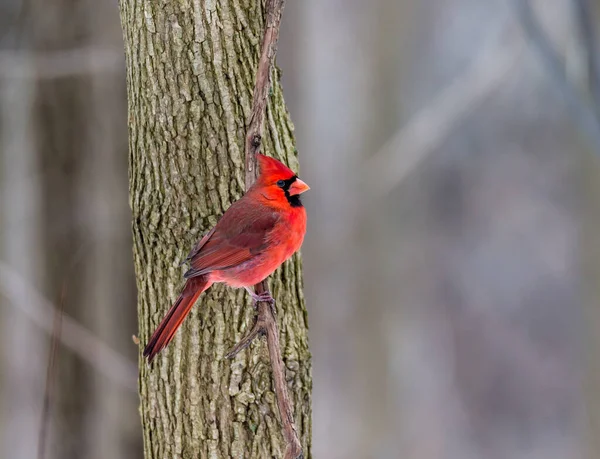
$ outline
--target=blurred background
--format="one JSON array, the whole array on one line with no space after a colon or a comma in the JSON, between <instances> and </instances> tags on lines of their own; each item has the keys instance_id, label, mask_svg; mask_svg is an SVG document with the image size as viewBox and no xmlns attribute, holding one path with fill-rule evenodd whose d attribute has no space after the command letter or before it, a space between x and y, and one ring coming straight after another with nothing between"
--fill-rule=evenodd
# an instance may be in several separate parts
<instances>
[{"instance_id":1,"label":"blurred background","mask_svg":"<svg viewBox=\"0 0 600 459\"><path fill-rule=\"evenodd\" d=\"M499 459L600 458L600 366L594 359L600 347L600 288L600 246L597 237L600 220L600 53L597 41L600 7L590 0L448 0L398 1L307 0L286 2L278 56L286 97L295 125L303 177L313 188L306 198L310 227L304 247L305 284L314 366L314 456L318 458ZM58 0L0 0L0 458L36 458L39 437L47 435L47 458L142 458L136 375L137 352L131 338L137 327L128 199L127 128L124 56L117 2ZM46 432L39 432L55 311L59 306L65 310Z\"/></svg>"}]
</instances>

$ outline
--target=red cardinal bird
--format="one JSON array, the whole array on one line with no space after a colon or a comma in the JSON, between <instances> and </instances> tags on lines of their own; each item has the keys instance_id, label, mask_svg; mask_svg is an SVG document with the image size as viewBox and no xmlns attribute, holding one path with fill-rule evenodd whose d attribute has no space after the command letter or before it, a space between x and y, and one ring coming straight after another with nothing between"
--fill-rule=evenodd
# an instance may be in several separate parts
<instances>
[{"instance_id":1,"label":"red cardinal bird","mask_svg":"<svg viewBox=\"0 0 600 459\"><path fill-rule=\"evenodd\" d=\"M213 229L198 242L186 259L190 264L190 268L184 275L187 281L178 299L170 309L148 342L143 354L150 362L160 351L166 347L200 295L214 283L221 282L233 287L244 287L256 301L274 301L269 293L257 295L249 288L265 279L300 248L306 231L306 212L300 200L300 194L308 190L309 186L302 181L287 167L279 161L257 153L260 172L258 179L242 198L231 205Z\"/></svg>"}]
</instances>

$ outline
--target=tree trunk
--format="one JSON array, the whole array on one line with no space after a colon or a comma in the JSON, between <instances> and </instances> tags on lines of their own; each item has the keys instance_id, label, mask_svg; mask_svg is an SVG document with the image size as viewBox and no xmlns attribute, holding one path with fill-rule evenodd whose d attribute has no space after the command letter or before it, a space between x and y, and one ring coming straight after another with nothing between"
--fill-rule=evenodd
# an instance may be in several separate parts
<instances>
[{"instance_id":1,"label":"tree trunk","mask_svg":"<svg viewBox=\"0 0 600 459\"><path fill-rule=\"evenodd\" d=\"M260 2L169 0L121 0L127 64L130 134L130 202L133 214L134 257L138 291L139 334L143 345L177 296L185 267L179 266L196 240L213 226L224 211L244 190L244 133L251 106L254 77L263 30L263 6ZM246 292L215 285L201 298L169 346L151 367L140 362L141 410L146 458L254 458L281 457L285 449L271 378L270 364L264 343L259 340L231 361L223 357L253 323L253 310ZM271 290L276 300L282 350L297 425L306 457L310 457L311 413L311 366L307 340L307 319L303 301L300 257L296 255L270 278ZM278 74L274 75L264 132L264 153L279 158L297 170L292 127L282 95Z\"/></svg>"}]
</instances>

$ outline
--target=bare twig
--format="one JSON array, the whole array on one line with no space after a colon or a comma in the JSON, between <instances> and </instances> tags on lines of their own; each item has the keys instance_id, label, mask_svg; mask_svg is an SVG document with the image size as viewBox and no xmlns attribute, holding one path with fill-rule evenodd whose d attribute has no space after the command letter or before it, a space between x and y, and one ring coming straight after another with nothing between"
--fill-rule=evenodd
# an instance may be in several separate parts
<instances>
[{"instance_id":1,"label":"bare twig","mask_svg":"<svg viewBox=\"0 0 600 459\"><path fill-rule=\"evenodd\" d=\"M267 98L271 83L270 78L272 63L275 57L281 17L285 0L268 0L266 6L266 21L264 34L253 94L253 100L251 113L245 141L245 157L246 169L245 180L247 189L255 182L257 173L256 156L262 141L262 133L267 103Z\"/></svg>"},{"instance_id":2,"label":"bare twig","mask_svg":"<svg viewBox=\"0 0 600 459\"><path fill-rule=\"evenodd\" d=\"M270 78L272 65L275 55L284 0L268 0L266 6L266 20L265 29L254 89L252 109L245 141L245 159L246 169L245 180L247 189L255 182L257 173L256 154L261 146L267 100L271 82ZM250 331L234 348L227 356L232 357L245 348L259 335L266 335L269 355L273 373L274 386L283 429L284 437L287 443L284 459L295 459L302 456L302 449L293 418L293 410L285 379L285 371L280 348L278 327L271 306L268 302L258 302L257 307L257 315L255 323ZM254 287L257 294L263 293L268 289L265 280Z\"/></svg>"},{"instance_id":3,"label":"bare twig","mask_svg":"<svg viewBox=\"0 0 600 459\"><path fill-rule=\"evenodd\" d=\"M137 394L137 365L110 348L101 340L66 314L62 314L60 342L113 382ZM49 334L53 333L53 319L56 307L45 298L24 278L5 263L0 261L0 293L8 298L10 304L18 308L32 320L36 325Z\"/></svg>"}]
</instances>

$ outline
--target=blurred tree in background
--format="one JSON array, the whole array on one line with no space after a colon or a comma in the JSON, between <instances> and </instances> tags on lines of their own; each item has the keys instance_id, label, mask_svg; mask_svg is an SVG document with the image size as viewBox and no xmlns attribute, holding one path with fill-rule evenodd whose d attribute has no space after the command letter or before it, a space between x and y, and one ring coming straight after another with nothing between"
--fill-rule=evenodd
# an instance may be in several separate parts
<instances>
[{"instance_id":1,"label":"blurred tree in background","mask_svg":"<svg viewBox=\"0 0 600 459\"><path fill-rule=\"evenodd\" d=\"M48 457L66 458L97 457L129 458L140 457L139 422L136 413L134 358L137 354L129 336L137 329L131 258L130 213L127 205L126 112L124 61L122 57L122 37L114 5L65 0L51 3L35 0L24 2L3 2L2 47L0 51L1 163L2 174L0 259L5 267L1 323L3 337L0 367L0 398L2 410L1 457L36 458L50 336L39 330L51 331L52 313L34 296L34 291L58 305L61 291L65 287L64 311L87 331L123 354L124 367L129 369L126 379L112 378L109 366L102 372L102 352L84 345L68 326L62 331L73 346L60 348L55 368ZM27 283L21 290L6 281L8 273ZM96 366L77 354L86 353Z\"/></svg>"}]
</instances>

